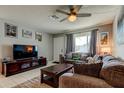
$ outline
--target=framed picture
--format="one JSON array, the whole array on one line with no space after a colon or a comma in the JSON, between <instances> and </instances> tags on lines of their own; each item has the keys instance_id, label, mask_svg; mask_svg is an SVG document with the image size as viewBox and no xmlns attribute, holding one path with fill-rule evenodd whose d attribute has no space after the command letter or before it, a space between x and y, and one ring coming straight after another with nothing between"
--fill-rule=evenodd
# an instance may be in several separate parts
<instances>
[{"instance_id":1,"label":"framed picture","mask_svg":"<svg viewBox=\"0 0 124 93\"><path fill-rule=\"evenodd\" d=\"M22 37L28 38L32 38L32 32L27 30L22 29Z\"/></svg>"},{"instance_id":2,"label":"framed picture","mask_svg":"<svg viewBox=\"0 0 124 93\"><path fill-rule=\"evenodd\" d=\"M100 32L100 45L104 46L102 45L108 45L109 43L109 32Z\"/></svg>"},{"instance_id":3,"label":"framed picture","mask_svg":"<svg viewBox=\"0 0 124 93\"><path fill-rule=\"evenodd\" d=\"M119 22L118 20L117 31L116 35L117 33L117 42L119 45L124 44L124 17L122 16L121 15Z\"/></svg>"},{"instance_id":4,"label":"framed picture","mask_svg":"<svg viewBox=\"0 0 124 93\"><path fill-rule=\"evenodd\" d=\"M41 42L42 40L42 33L40 32L35 32L35 40L36 40Z\"/></svg>"},{"instance_id":5,"label":"framed picture","mask_svg":"<svg viewBox=\"0 0 124 93\"><path fill-rule=\"evenodd\" d=\"M5 23L5 36L10 37L17 37L17 26L11 24Z\"/></svg>"}]
</instances>

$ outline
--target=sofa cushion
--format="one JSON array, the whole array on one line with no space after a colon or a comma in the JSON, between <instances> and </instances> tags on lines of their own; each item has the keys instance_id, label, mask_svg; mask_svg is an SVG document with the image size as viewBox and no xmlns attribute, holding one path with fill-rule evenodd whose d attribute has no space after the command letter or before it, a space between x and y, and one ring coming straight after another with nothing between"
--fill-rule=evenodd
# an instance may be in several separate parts
<instances>
[{"instance_id":1,"label":"sofa cushion","mask_svg":"<svg viewBox=\"0 0 124 93\"><path fill-rule=\"evenodd\" d=\"M101 62L97 63L93 63L89 64L90 63L80 64L74 64L74 72L78 74L87 75L97 77L99 77L99 74L103 63Z\"/></svg>"},{"instance_id":2,"label":"sofa cushion","mask_svg":"<svg viewBox=\"0 0 124 93\"><path fill-rule=\"evenodd\" d=\"M112 61L107 62L109 63L104 64L102 68L100 73L100 77L102 78L111 85L115 87L124 87L124 62L120 62L116 60L112 60Z\"/></svg>"},{"instance_id":3,"label":"sofa cushion","mask_svg":"<svg viewBox=\"0 0 124 93\"><path fill-rule=\"evenodd\" d=\"M59 87L62 88L112 88L112 86L108 84L108 83L101 79L94 77L84 75L74 74L75 75L71 74L66 74L59 77Z\"/></svg>"}]
</instances>

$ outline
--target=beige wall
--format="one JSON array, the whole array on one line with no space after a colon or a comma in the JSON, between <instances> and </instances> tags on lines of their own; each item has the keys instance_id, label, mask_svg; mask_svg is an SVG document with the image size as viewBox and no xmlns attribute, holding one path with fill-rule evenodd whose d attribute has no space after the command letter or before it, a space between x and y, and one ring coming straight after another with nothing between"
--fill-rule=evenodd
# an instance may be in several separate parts
<instances>
[{"instance_id":1,"label":"beige wall","mask_svg":"<svg viewBox=\"0 0 124 93\"><path fill-rule=\"evenodd\" d=\"M65 52L66 50L66 36L63 34L67 34L71 33L76 34L74 33L88 32L93 30L94 29L99 29L98 32L98 38L97 42L98 40L97 45L97 53L99 54L101 48L104 47L110 47L112 49L112 24L105 24L107 25L97 26L91 27L77 30L68 32L67 33L57 34L53 35L53 37L55 37L64 36L65 38ZM105 32L103 31L108 32L109 32L109 44L106 46L101 46L99 40L100 42L99 37L100 32ZM110 51L112 52L112 50Z\"/></svg>"},{"instance_id":2,"label":"beige wall","mask_svg":"<svg viewBox=\"0 0 124 93\"><path fill-rule=\"evenodd\" d=\"M97 53L101 55L103 55L101 51L102 48L110 48L110 54L112 54L112 24L108 24L108 25L99 26L98 29L99 29L97 33L98 37L97 35ZM108 32L109 37L108 35L109 40L108 38L108 44L106 45L101 45L100 38L101 38L100 35L101 32Z\"/></svg>"},{"instance_id":3,"label":"beige wall","mask_svg":"<svg viewBox=\"0 0 124 93\"><path fill-rule=\"evenodd\" d=\"M124 12L124 11L122 11L124 8L123 6L119 6L121 7L119 8L116 16L115 17L113 24L113 47L114 45L113 50L113 55L117 57L120 57L124 59L124 44L119 45L117 42L117 33L118 35L117 30L117 25L119 17L121 14L122 13Z\"/></svg>"},{"instance_id":4,"label":"beige wall","mask_svg":"<svg viewBox=\"0 0 124 93\"><path fill-rule=\"evenodd\" d=\"M35 38L35 34L36 30L34 29L29 28L13 22L6 20L0 19L0 59L2 59L6 57L11 57L12 60L13 56L13 49L12 51L13 47L12 49L13 44L19 44L30 45L34 45L38 46L38 56L42 56L47 57L48 60L52 60L53 44L52 46L53 42L53 38L51 34L46 33L42 33L42 42L36 41ZM5 22L18 26L18 37L16 38L5 37L4 28L4 24ZM29 30L27 31L32 31L33 35L33 37L31 39L22 37L22 29Z\"/></svg>"}]
</instances>

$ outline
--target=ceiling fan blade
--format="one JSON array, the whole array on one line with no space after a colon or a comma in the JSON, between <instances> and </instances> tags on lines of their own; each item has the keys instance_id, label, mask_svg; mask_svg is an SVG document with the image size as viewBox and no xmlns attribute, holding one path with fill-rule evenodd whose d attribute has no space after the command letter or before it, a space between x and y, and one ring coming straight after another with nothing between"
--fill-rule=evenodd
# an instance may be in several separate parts
<instances>
[{"instance_id":1,"label":"ceiling fan blade","mask_svg":"<svg viewBox=\"0 0 124 93\"><path fill-rule=\"evenodd\" d=\"M70 13L60 10L56 9L58 10L55 11L63 14L70 15Z\"/></svg>"},{"instance_id":2,"label":"ceiling fan blade","mask_svg":"<svg viewBox=\"0 0 124 93\"><path fill-rule=\"evenodd\" d=\"M79 5L77 11L77 12L81 9L82 5Z\"/></svg>"},{"instance_id":3,"label":"ceiling fan blade","mask_svg":"<svg viewBox=\"0 0 124 93\"><path fill-rule=\"evenodd\" d=\"M64 21L67 20L68 17L65 18L59 21L62 22Z\"/></svg>"},{"instance_id":4,"label":"ceiling fan blade","mask_svg":"<svg viewBox=\"0 0 124 93\"><path fill-rule=\"evenodd\" d=\"M76 17L90 17L91 15L91 13L81 13L76 15L78 16Z\"/></svg>"},{"instance_id":5,"label":"ceiling fan blade","mask_svg":"<svg viewBox=\"0 0 124 93\"><path fill-rule=\"evenodd\" d=\"M77 5L75 9L76 12L79 12L80 8L81 10L82 5Z\"/></svg>"}]
</instances>

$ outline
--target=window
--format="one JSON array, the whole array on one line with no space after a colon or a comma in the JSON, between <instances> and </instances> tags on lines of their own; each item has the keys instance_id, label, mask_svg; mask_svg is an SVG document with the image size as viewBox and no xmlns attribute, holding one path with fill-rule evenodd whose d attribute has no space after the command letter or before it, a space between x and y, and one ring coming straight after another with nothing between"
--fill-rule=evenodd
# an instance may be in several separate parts
<instances>
[{"instance_id":1,"label":"window","mask_svg":"<svg viewBox=\"0 0 124 93\"><path fill-rule=\"evenodd\" d=\"M88 53L89 52L90 44L90 32L88 32L86 33L74 34L75 50L75 52L79 52Z\"/></svg>"}]
</instances>

